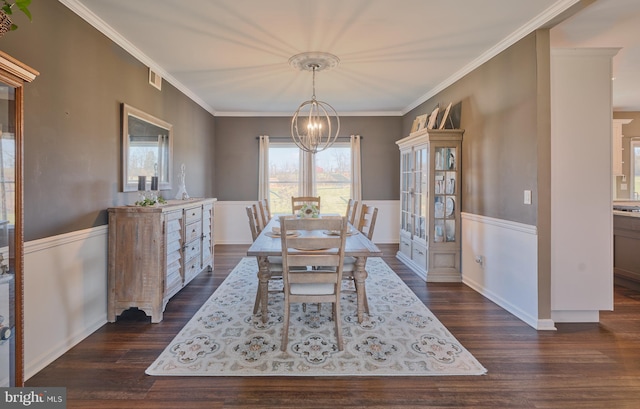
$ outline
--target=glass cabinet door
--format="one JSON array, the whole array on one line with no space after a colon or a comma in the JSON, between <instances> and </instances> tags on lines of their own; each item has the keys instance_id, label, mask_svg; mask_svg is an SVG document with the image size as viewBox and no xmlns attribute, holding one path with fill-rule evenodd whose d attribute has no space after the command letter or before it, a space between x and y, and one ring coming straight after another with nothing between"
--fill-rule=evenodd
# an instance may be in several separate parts
<instances>
[{"instance_id":1,"label":"glass cabinet door","mask_svg":"<svg viewBox=\"0 0 640 409\"><path fill-rule=\"evenodd\" d=\"M442 242L454 242L457 240L456 235L456 221L455 216L457 203L456 203L458 184L457 169L458 165L457 160L457 151L455 147L436 147L435 152L434 211L434 223L433 242L437 243Z\"/></svg>"},{"instance_id":2,"label":"glass cabinet door","mask_svg":"<svg viewBox=\"0 0 640 409\"><path fill-rule=\"evenodd\" d=\"M413 208L415 224L413 234L414 236L426 241L428 221L428 185L429 181L428 154L428 146L415 148L415 168L414 173L415 183L414 206Z\"/></svg>"},{"instance_id":3,"label":"glass cabinet door","mask_svg":"<svg viewBox=\"0 0 640 409\"><path fill-rule=\"evenodd\" d=\"M0 387L20 387L24 385L23 294L23 140L23 106L24 84L33 81L39 73L30 67L0 51Z\"/></svg>"},{"instance_id":4,"label":"glass cabinet door","mask_svg":"<svg viewBox=\"0 0 640 409\"><path fill-rule=\"evenodd\" d=\"M411 205L413 190L412 168L413 168L412 154L411 150L401 152L401 193L401 230L411 233L413 229Z\"/></svg>"},{"instance_id":5,"label":"glass cabinet door","mask_svg":"<svg viewBox=\"0 0 640 409\"><path fill-rule=\"evenodd\" d=\"M15 241L10 239L15 237L16 215L16 160L17 156L16 141L16 88L0 82L0 387L16 386L15 372L16 356L16 275L14 258L15 252Z\"/></svg>"}]
</instances>

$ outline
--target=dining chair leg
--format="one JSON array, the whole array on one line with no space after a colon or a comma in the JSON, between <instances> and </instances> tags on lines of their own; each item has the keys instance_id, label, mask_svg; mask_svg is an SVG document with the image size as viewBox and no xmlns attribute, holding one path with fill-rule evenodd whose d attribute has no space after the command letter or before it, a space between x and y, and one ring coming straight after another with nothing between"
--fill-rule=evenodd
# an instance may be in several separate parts
<instances>
[{"instance_id":1,"label":"dining chair leg","mask_svg":"<svg viewBox=\"0 0 640 409\"><path fill-rule=\"evenodd\" d=\"M343 350L343 343L341 327L341 315L339 302L335 302L333 305L333 318L335 322L335 326L338 348L338 350L341 351Z\"/></svg>"},{"instance_id":2,"label":"dining chair leg","mask_svg":"<svg viewBox=\"0 0 640 409\"><path fill-rule=\"evenodd\" d=\"M281 351L286 351L288 343L289 318L290 314L290 306L289 304L285 302L284 306L285 306L284 316L283 321L284 321L281 345Z\"/></svg>"}]
</instances>

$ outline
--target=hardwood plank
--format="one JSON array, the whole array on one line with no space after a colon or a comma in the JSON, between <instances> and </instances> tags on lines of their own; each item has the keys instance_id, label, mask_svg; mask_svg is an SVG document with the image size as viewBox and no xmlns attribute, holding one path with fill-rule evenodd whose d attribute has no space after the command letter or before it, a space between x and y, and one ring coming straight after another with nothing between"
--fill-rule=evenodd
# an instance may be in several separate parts
<instances>
[{"instance_id":1,"label":"hardwood plank","mask_svg":"<svg viewBox=\"0 0 640 409\"><path fill-rule=\"evenodd\" d=\"M558 331L537 331L461 283L426 283L394 258L398 245L379 245L385 260L454 335L489 370L485 376L401 377L152 377L143 374L146 369L207 299L246 253L247 245L215 245L215 272L203 272L169 302L162 322L154 325L141 311L129 310L116 322L104 326L26 382L26 386L63 386L67 388L68 408L139 408L316 408L320 407L361 408L581 408L637 408L640 400L640 293L621 287L615 287L615 312L601 312L601 324L557 324Z\"/></svg>"}]
</instances>

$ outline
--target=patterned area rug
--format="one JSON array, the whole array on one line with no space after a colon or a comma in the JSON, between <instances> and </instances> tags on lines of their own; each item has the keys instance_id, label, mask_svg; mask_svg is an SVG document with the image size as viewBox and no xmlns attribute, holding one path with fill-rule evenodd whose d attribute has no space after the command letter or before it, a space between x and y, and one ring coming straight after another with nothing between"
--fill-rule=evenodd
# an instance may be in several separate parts
<instances>
[{"instance_id":1,"label":"patterned area rug","mask_svg":"<svg viewBox=\"0 0 640 409\"><path fill-rule=\"evenodd\" d=\"M292 376L407 376L482 375L487 370L462 346L391 269L381 258L369 258L367 262L368 279L366 283L371 315L360 324L356 323L356 293L343 293L341 301L344 350L338 352L330 304L323 305L319 313L315 304L307 306L305 313L299 304L292 305L289 344L286 352L280 351L283 311L283 295L279 293L269 295L269 320L263 324L260 315L253 316L252 312L257 286L257 261L247 257L242 260L209 299L146 371L148 375L167 376L265 376L269 375Z\"/></svg>"}]
</instances>

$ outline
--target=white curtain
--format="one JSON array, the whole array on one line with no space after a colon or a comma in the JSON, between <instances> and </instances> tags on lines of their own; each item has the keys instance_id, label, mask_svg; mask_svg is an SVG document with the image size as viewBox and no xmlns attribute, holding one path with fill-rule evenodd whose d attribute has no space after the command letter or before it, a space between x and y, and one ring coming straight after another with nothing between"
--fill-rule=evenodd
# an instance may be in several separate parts
<instances>
[{"instance_id":1,"label":"white curtain","mask_svg":"<svg viewBox=\"0 0 640 409\"><path fill-rule=\"evenodd\" d=\"M269 199L270 192L269 191L269 136L265 135L259 136L259 175L258 196L258 200Z\"/></svg>"},{"instance_id":2,"label":"white curtain","mask_svg":"<svg viewBox=\"0 0 640 409\"><path fill-rule=\"evenodd\" d=\"M351 151L351 198L356 201L361 202L362 200L361 173L361 152L360 145L361 139L359 135L351 135L350 139Z\"/></svg>"},{"instance_id":3,"label":"white curtain","mask_svg":"<svg viewBox=\"0 0 640 409\"><path fill-rule=\"evenodd\" d=\"M306 151L300 150L300 174L299 193L300 196L315 196L315 155Z\"/></svg>"}]
</instances>

